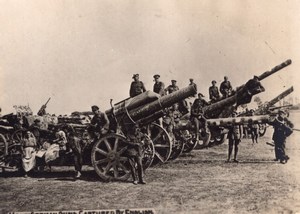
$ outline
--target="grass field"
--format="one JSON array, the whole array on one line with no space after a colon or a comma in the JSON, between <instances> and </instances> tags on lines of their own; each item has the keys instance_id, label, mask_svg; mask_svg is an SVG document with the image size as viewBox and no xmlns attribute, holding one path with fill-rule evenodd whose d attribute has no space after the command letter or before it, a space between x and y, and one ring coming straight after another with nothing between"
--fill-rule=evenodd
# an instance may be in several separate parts
<instances>
[{"instance_id":1,"label":"grass field","mask_svg":"<svg viewBox=\"0 0 300 214\"><path fill-rule=\"evenodd\" d=\"M74 171L73 167L55 167L52 172L46 172L33 178L27 178L21 177L14 173L8 174L9 178L0 173L0 211L4 213L11 211L70 210L89 209L114 209L137 208L153 208L159 213L293 213L300 212L300 143L300 133L296 132L290 137L287 143L287 153L291 158L287 164L274 163L274 152L272 147L265 143L271 139L272 129L269 128L266 135L260 139L259 144L252 145L251 140L245 138L240 145L240 151L238 157L241 163L225 163L227 156L227 142L214 148L193 151L171 162L151 168L146 171L146 177L147 185L134 185L129 182L115 182L105 183L100 181L94 171L90 168L85 167L82 180L74 181L72 178Z\"/></svg>"}]
</instances>

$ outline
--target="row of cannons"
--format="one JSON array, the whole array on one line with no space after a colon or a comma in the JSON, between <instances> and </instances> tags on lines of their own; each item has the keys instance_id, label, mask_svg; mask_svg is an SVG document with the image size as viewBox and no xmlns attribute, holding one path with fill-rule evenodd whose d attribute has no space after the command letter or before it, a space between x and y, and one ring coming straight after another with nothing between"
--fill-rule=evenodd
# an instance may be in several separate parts
<instances>
[{"instance_id":1,"label":"row of cannons","mask_svg":"<svg viewBox=\"0 0 300 214\"><path fill-rule=\"evenodd\" d=\"M288 60L268 71L265 72L259 76L255 76L243 85L237 88L234 94L229 97L210 104L203 109L204 115L207 119L208 131L204 129L200 129L199 134L201 142L197 145L196 135L194 126L189 119L189 113L183 114L171 130L166 129L162 124L158 123L159 119L165 117L165 111L175 104L180 103L189 97L193 96L198 92L192 85L162 97L156 93L148 91L133 98L129 98L112 105L112 108L105 111L109 119L110 123L109 133L96 140L88 130L90 120L91 112L75 112L68 116L59 116L59 117L47 115L41 116L29 114L23 114L22 117L11 114L1 117L0 124L0 166L3 170L7 168L20 168L22 143L24 129L31 127L31 130L37 138L38 142L46 141L51 141L54 137L53 127L65 126L66 125L71 126L75 131L77 137L81 138L83 149L83 160L84 164L92 166L101 179L106 180L126 180L130 174L130 170L128 160L124 155L127 147L127 127L138 123L147 136L145 140L143 163L145 169L153 165L166 162L177 158L184 152L191 152L195 147L202 149L223 143L226 138L226 127L239 124L244 125L253 123L260 124L268 123L270 116L267 111L271 105L266 107L266 106L257 113L261 115L250 116L230 117L235 109L239 106L250 102L253 96L265 90L260 81L291 64L291 60ZM65 160L57 162L57 165L68 165L72 164L72 154L69 154L65 157L61 157ZM293 91L291 88L281 94L270 102L272 105ZM33 125L37 118L40 122L39 127ZM265 126L262 126L262 135L265 130Z\"/></svg>"}]
</instances>

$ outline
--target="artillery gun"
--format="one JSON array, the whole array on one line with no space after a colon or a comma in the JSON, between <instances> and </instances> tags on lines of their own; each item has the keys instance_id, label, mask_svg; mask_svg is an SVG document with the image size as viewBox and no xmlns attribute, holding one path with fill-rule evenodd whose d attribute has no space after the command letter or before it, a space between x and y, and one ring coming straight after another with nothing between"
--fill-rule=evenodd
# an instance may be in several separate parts
<instances>
[{"instance_id":1,"label":"artillery gun","mask_svg":"<svg viewBox=\"0 0 300 214\"><path fill-rule=\"evenodd\" d=\"M292 106L290 105L281 106L275 107L274 105L287 96L293 92L293 87L290 87L271 100L265 103L255 110L253 114L256 115L264 115L269 114L273 115L277 114L277 112L278 110L288 108ZM259 125L259 134L261 137L265 134L267 127L267 125L263 123ZM243 112L238 115L239 116L248 116L250 115L249 112Z\"/></svg>"},{"instance_id":2,"label":"artillery gun","mask_svg":"<svg viewBox=\"0 0 300 214\"><path fill-rule=\"evenodd\" d=\"M231 116L233 111L239 106L251 102L252 97L257 94L265 90L260 81L266 78L282 69L291 64L292 60L288 60L268 71L267 71L258 76L255 76L244 84L238 87L232 95L228 97L213 103L203 108L205 118L209 119L222 118L226 118ZM206 133L202 131L200 136L202 136L203 144L199 146L200 149L223 143L226 138L226 130L221 126L209 126L210 133L206 134ZM189 115L185 115L180 124L176 128L175 126L175 131L185 130L189 130L193 137L193 130L189 120L188 121ZM195 148L197 144L197 140L189 140L189 143L185 144L184 152L188 152Z\"/></svg>"}]
</instances>

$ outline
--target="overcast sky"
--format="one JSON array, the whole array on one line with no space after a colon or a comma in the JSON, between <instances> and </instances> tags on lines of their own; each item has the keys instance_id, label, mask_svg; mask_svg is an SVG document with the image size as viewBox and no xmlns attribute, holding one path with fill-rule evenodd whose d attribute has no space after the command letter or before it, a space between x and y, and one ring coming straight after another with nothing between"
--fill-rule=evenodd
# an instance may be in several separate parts
<instances>
[{"instance_id":1,"label":"overcast sky","mask_svg":"<svg viewBox=\"0 0 300 214\"><path fill-rule=\"evenodd\" d=\"M81 111L90 110L90 105L98 104L102 110L109 109L109 99L113 98L115 103L128 97L132 74L139 73L141 79L150 91L153 87L153 74L160 74L163 82L168 85L171 79L177 79L179 87L187 86L189 77L194 78L200 92L208 97L208 89L213 79L220 83L226 74L234 87L244 83L250 78L270 69L288 59L292 59L293 64L262 82L267 91L260 95L263 100L270 100L293 84L295 89L294 96L299 95L300 41L300 1L294 0L208 0L182 1L170 0L123 0L117 1L101 0L42 0L0 0L0 103L4 114L13 111L12 105L29 105L35 113L48 97L52 98L48 106L48 112L59 114L69 113L76 110Z\"/></svg>"}]
</instances>

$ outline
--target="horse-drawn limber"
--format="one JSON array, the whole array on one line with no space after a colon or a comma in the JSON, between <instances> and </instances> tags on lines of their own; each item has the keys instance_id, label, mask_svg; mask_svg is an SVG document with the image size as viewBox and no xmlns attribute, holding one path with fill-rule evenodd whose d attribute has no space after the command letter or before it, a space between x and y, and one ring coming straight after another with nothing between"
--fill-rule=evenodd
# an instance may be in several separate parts
<instances>
[{"instance_id":1,"label":"horse-drawn limber","mask_svg":"<svg viewBox=\"0 0 300 214\"><path fill-rule=\"evenodd\" d=\"M94 138L88 130L91 117L89 112L82 113L78 111L70 116L63 116L59 117L46 115L40 116L35 116L31 114L24 116L25 123L22 124L22 128L16 129L13 123L7 123L5 129L0 129L0 150L2 166L14 166L16 159L20 160L22 136L22 129L31 129L35 135L42 139L37 139L40 141L53 139L55 128L68 126L75 130L76 136L80 138L84 145L83 159L84 164L91 165L102 180L126 180L130 174L128 159L124 154L127 148L128 142L127 136L128 132L128 127L138 124L146 135L144 146L144 152L143 163L146 168L155 163L163 163L171 159L177 158L183 151L188 152L193 150L196 146L198 141L195 138L195 129L189 118L188 114L182 115L177 123L171 131L166 129L160 124L158 120L166 115L166 110L175 104L183 102L185 99L196 94L196 88L192 85L189 86L162 97L154 92L147 91L135 97L126 99L113 105L111 109L105 111L109 119L110 123L109 132L100 138ZM199 148L204 148L222 143L226 137L226 133L223 128L231 124L238 123L236 118L229 118L236 107L250 102L253 95L260 93L264 90L260 83L261 80L271 75L292 63L290 59L283 63L257 77L256 76L245 84L237 88L235 92L229 97L210 104L203 109L209 129L209 133L205 132L200 128L200 135L203 142ZM239 119L243 124L256 121L259 123L266 121L256 117L250 118ZM33 125L37 119L43 122L44 126L37 127ZM10 117L5 116L0 119L5 121ZM216 122L225 120L228 122Z\"/></svg>"}]
</instances>

